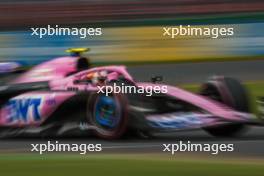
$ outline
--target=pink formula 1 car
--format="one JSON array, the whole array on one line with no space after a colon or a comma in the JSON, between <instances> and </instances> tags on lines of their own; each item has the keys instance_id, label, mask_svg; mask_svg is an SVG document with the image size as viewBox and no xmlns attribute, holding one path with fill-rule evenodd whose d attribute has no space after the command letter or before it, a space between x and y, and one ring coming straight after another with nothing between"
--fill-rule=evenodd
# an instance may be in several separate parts
<instances>
[{"instance_id":1,"label":"pink formula 1 car","mask_svg":"<svg viewBox=\"0 0 264 176\"><path fill-rule=\"evenodd\" d=\"M163 84L157 84L159 77L152 78L152 82L148 83L136 82L126 70L125 66L107 66L91 68L87 59L79 55L88 49L78 49L69 49L72 55L68 57L61 57L48 61L36 66L0 87L0 116L1 136L5 137L9 136L24 135L51 136L81 134L94 134L99 137L106 139L112 139L119 138L129 132L147 135L151 135L154 132L168 132L180 130L203 129L216 136L226 136L233 135L242 130L245 125L254 123L258 120L250 112L247 94L243 86L236 79L221 77L214 77L203 84L200 93L196 94L176 87Z\"/></svg>"}]
</instances>

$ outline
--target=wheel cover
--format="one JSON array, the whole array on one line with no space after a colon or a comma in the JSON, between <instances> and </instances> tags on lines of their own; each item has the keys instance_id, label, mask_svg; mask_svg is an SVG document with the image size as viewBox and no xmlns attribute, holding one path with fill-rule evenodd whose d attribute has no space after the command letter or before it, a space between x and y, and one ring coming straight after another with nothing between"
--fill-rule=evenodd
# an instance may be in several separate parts
<instances>
[{"instance_id":1,"label":"wheel cover","mask_svg":"<svg viewBox=\"0 0 264 176\"><path fill-rule=\"evenodd\" d=\"M101 95L103 96L99 96L96 102L95 107L95 123L101 127L108 130L111 129L109 130L116 128L119 124L121 120L121 116L119 103L118 102L115 98L116 97Z\"/></svg>"}]
</instances>

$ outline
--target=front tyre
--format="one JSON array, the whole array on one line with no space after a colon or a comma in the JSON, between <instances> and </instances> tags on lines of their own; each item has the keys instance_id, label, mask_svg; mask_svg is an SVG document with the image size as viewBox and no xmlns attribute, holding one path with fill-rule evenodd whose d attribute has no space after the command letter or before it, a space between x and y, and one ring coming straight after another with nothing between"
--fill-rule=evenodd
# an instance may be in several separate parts
<instances>
[{"instance_id":1,"label":"front tyre","mask_svg":"<svg viewBox=\"0 0 264 176\"><path fill-rule=\"evenodd\" d=\"M126 98L123 94L113 94L106 96L105 94L99 93L94 93L89 97L88 104L88 120L90 124L90 125L94 127L93 131L94 131L95 135L101 138L106 139L117 139L121 137L126 131L127 129L128 115L127 110L128 104Z\"/></svg>"},{"instance_id":2,"label":"front tyre","mask_svg":"<svg viewBox=\"0 0 264 176\"><path fill-rule=\"evenodd\" d=\"M250 112L249 102L248 98L248 94L246 90L242 84L237 80L233 78L223 77L215 77L210 80L203 85L201 90L201 94L215 100L227 105L228 106L238 111L245 112ZM238 135L239 133L245 129L245 126L241 124L234 124L230 123L225 125L204 128L205 131L214 136L222 137L226 137Z\"/></svg>"}]
</instances>

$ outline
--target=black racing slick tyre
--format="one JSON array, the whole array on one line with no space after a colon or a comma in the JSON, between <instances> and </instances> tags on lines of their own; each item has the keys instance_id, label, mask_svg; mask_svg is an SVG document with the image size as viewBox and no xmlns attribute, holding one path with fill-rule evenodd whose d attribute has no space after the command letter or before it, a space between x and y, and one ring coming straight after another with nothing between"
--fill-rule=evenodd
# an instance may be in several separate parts
<instances>
[{"instance_id":1,"label":"black racing slick tyre","mask_svg":"<svg viewBox=\"0 0 264 176\"><path fill-rule=\"evenodd\" d=\"M89 97L88 102L88 120L89 124L93 127L93 131L96 136L100 138L111 140L112 139L116 139L121 138L126 131L127 130L128 120L128 112L127 114L128 105L126 97L122 94L113 94L106 96L105 94L101 93L94 93Z\"/></svg>"},{"instance_id":2,"label":"black racing slick tyre","mask_svg":"<svg viewBox=\"0 0 264 176\"><path fill-rule=\"evenodd\" d=\"M245 112L250 112L249 100L248 97L249 97L247 91L243 85L237 80L233 78L225 77L216 77L211 79L202 86L201 93L203 95L213 99L227 105L228 106L233 108L238 111ZM219 126L207 127L203 129L213 136L222 137L228 137L235 136L241 133L245 128L244 124L239 124L230 123L223 125Z\"/></svg>"}]
</instances>

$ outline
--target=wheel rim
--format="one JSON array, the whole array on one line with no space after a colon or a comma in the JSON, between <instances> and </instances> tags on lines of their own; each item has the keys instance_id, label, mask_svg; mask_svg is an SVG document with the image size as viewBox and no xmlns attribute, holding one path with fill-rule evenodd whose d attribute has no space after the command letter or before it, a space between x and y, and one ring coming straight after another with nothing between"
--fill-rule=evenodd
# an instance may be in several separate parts
<instances>
[{"instance_id":1,"label":"wheel rim","mask_svg":"<svg viewBox=\"0 0 264 176\"><path fill-rule=\"evenodd\" d=\"M101 95L103 96L99 96L95 104L95 113L94 115L95 119L95 123L101 127L102 128L108 130L112 130L116 128L119 124L121 119L120 112L120 107L118 101L114 98L116 97Z\"/></svg>"}]
</instances>

